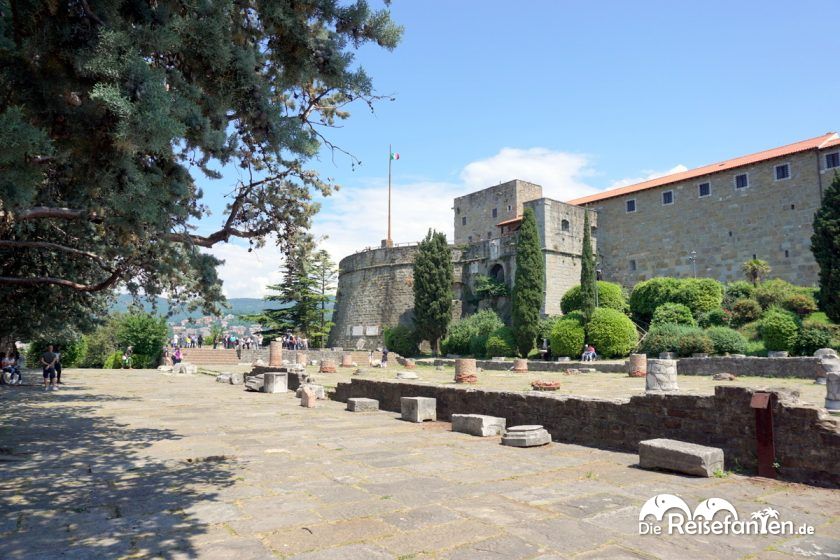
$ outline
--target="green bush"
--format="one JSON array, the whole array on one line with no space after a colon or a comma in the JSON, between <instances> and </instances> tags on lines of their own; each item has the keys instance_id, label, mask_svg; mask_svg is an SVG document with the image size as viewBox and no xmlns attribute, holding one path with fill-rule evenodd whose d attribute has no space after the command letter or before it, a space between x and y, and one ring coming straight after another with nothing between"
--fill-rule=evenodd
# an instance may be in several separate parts
<instances>
[{"instance_id":1,"label":"green bush","mask_svg":"<svg viewBox=\"0 0 840 560\"><path fill-rule=\"evenodd\" d=\"M715 349L713 341L705 332L698 328L690 328L690 330L681 336L677 342L679 356L688 357L696 353L713 354Z\"/></svg>"},{"instance_id":2,"label":"green bush","mask_svg":"<svg viewBox=\"0 0 840 560\"><path fill-rule=\"evenodd\" d=\"M118 369L122 368L122 358L123 352L119 351L115 351L107 357L104 361L103 365L103 369Z\"/></svg>"},{"instance_id":3,"label":"green bush","mask_svg":"<svg viewBox=\"0 0 840 560\"><path fill-rule=\"evenodd\" d=\"M488 337L485 347L485 355L491 357L513 357L517 356L515 341L512 330L508 327L503 327Z\"/></svg>"},{"instance_id":4,"label":"green bush","mask_svg":"<svg viewBox=\"0 0 840 560\"><path fill-rule=\"evenodd\" d=\"M395 352L401 356L408 357L416 356L419 353L417 336L414 330L404 325L397 325L399 326L385 328L383 332L385 346L391 351Z\"/></svg>"},{"instance_id":5,"label":"green bush","mask_svg":"<svg viewBox=\"0 0 840 560\"><path fill-rule=\"evenodd\" d=\"M73 340L65 341L58 341L36 340L30 342L25 356L26 362L29 366L39 368L41 356L46 350L48 345L53 344L56 351L60 353L60 362L63 368L77 367L83 363L88 349L86 338L81 336Z\"/></svg>"},{"instance_id":6,"label":"green bush","mask_svg":"<svg viewBox=\"0 0 840 560\"><path fill-rule=\"evenodd\" d=\"M767 351L764 345L764 342L760 340L748 340L745 354L749 356L763 357L767 357Z\"/></svg>"},{"instance_id":7,"label":"green bush","mask_svg":"<svg viewBox=\"0 0 840 560\"><path fill-rule=\"evenodd\" d=\"M688 278L680 280L679 290L675 300L676 303L681 303L687 306L695 316L720 308L723 302L723 285L719 282L710 278Z\"/></svg>"},{"instance_id":8,"label":"green bush","mask_svg":"<svg viewBox=\"0 0 840 560\"><path fill-rule=\"evenodd\" d=\"M469 354L478 359L484 359L488 357L486 353L487 342L488 342L490 335L482 334L472 335L470 341L469 350Z\"/></svg>"},{"instance_id":9,"label":"green bush","mask_svg":"<svg viewBox=\"0 0 840 560\"><path fill-rule=\"evenodd\" d=\"M465 320L461 320L450 325L447 337L441 342L441 350L444 355L450 354L457 355L466 355L469 353L470 339L472 335L472 329L470 324Z\"/></svg>"},{"instance_id":10,"label":"green bush","mask_svg":"<svg viewBox=\"0 0 840 560\"><path fill-rule=\"evenodd\" d=\"M662 324L651 328L642 340L639 351L648 355L655 358L664 352L678 352L678 342L681 336L688 332L693 328L684 325L668 324Z\"/></svg>"},{"instance_id":11,"label":"green bush","mask_svg":"<svg viewBox=\"0 0 840 560\"><path fill-rule=\"evenodd\" d=\"M603 281L597 281L598 297L598 306L614 309L624 312L628 311L628 305L622 289L621 285L614 283ZM569 289L563 296L561 300L561 309L564 314L568 314L572 312L581 310L582 306L581 287L578 285Z\"/></svg>"},{"instance_id":12,"label":"green bush","mask_svg":"<svg viewBox=\"0 0 840 560\"><path fill-rule=\"evenodd\" d=\"M560 321L564 319L564 316L556 315L558 316L548 316L541 319L539 323L537 344L541 349L544 338L546 340L550 343L551 333L555 325Z\"/></svg>"},{"instance_id":13,"label":"green bush","mask_svg":"<svg viewBox=\"0 0 840 560\"><path fill-rule=\"evenodd\" d=\"M755 288L750 282L744 281L735 281L724 285L724 307L731 310L734 303L740 299L754 299Z\"/></svg>"},{"instance_id":14,"label":"green bush","mask_svg":"<svg viewBox=\"0 0 840 560\"><path fill-rule=\"evenodd\" d=\"M817 349L830 347L831 343L831 333L826 327L815 327L803 327L799 333L792 349L794 355L805 356L812 356Z\"/></svg>"},{"instance_id":15,"label":"green bush","mask_svg":"<svg viewBox=\"0 0 840 560\"><path fill-rule=\"evenodd\" d=\"M690 309L685 305L677 303L664 303L655 309L651 323L651 327L663 324L679 324L683 325L696 326L696 323Z\"/></svg>"},{"instance_id":16,"label":"green bush","mask_svg":"<svg viewBox=\"0 0 840 560\"><path fill-rule=\"evenodd\" d=\"M759 332L767 350L772 351L791 351L797 339L799 332L799 325L795 315L787 311L777 308L771 308L763 316L759 325Z\"/></svg>"},{"instance_id":17,"label":"green bush","mask_svg":"<svg viewBox=\"0 0 840 560\"><path fill-rule=\"evenodd\" d=\"M668 277L657 277L639 283L634 286L629 299L630 310L637 320L644 323L649 323L656 308L664 303L677 301L677 296L680 286L679 280Z\"/></svg>"},{"instance_id":18,"label":"green bush","mask_svg":"<svg viewBox=\"0 0 840 560\"><path fill-rule=\"evenodd\" d=\"M134 354L138 354L149 357L154 363L160 358L163 346L166 341L168 329L165 318L146 313L134 311L117 318L118 322L116 337L122 350L131 345Z\"/></svg>"},{"instance_id":19,"label":"green bush","mask_svg":"<svg viewBox=\"0 0 840 560\"><path fill-rule=\"evenodd\" d=\"M792 284L780 279L773 279L762 282L758 285L755 291L755 298L764 310L774 306L781 306L785 299L790 296L798 293L798 288Z\"/></svg>"},{"instance_id":20,"label":"green bush","mask_svg":"<svg viewBox=\"0 0 840 560\"><path fill-rule=\"evenodd\" d=\"M581 354L583 346L585 342L585 331L583 323L583 315L579 312L572 312L556 323L550 335L550 339L551 351L553 356L565 356L575 358Z\"/></svg>"},{"instance_id":21,"label":"green bush","mask_svg":"<svg viewBox=\"0 0 840 560\"><path fill-rule=\"evenodd\" d=\"M608 358L613 358L627 356L637 343L638 337L635 326L629 318L618 310L598 307L595 311L590 322L586 327L588 343L593 345L599 355Z\"/></svg>"},{"instance_id":22,"label":"green bush","mask_svg":"<svg viewBox=\"0 0 840 560\"><path fill-rule=\"evenodd\" d=\"M783 308L796 314L801 317L805 316L817 311L817 305L815 299L811 296L801 293L797 293L786 296L782 303Z\"/></svg>"},{"instance_id":23,"label":"green bush","mask_svg":"<svg viewBox=\"0 0 840 560\"><path fill-rule=\"evenodd\" d=\"M759 319L761 315L762 309L759 303L752 299L739 299L732 305L732 314L731 323L735 326L740 326Z\"/></svg>"},{"instance_id":24,"label":"green bush","mask_svg":"<svg viewBox=\"0 0 840 560\"><path fill-rule=\"evenodd\" d=\"M503 322L493 310L482 310L449 326L449 334L442 344L442 351L446 354L466 355L471 354L476 355L476 351L483 356L487 339L490 334L505 326ZM483 339L473 341L474 338Z\"/></svg>"},{"instance_id":25,"label":"green bush","mask_svg":"<svg viewBox=\"0 0 840 560\"><path fill-rule=\"evenodd\" d=\"M651 321L656 308L666 303L679 303L688 307L695 317L721 307L723 300L723 286L715 280L708 278L695 278L679 279L667 277L659 277L638 283L631 293L629 304L634 317L640 322L647 323Z\"/></svg>"},{"instance_id":26,"label":"green bush","mask_svg":"<svg viewBox=\"0 0 840 560\"><path fill-rule=\"evenodd\" d=\"M83 361L80 363L81 367L92 368L102 368L107 358L112 354L118 350L118 342L116 338L116 334L118 326L118 317L110 317L105 323L101 325L93 332L85 337L88 346L88 350Z\"/></svg>"},{"instance_id":27,"label":"green bush","mask_svg":"<svg viewBox=\"0 0 840 560\"><path fill-rule=\"evenodd\" d=\"M731 313L723 308L719 308L702 314L698 318L698 325L705 328L716 326L730 326Z\"/></svg>"},{"instance_id":28,"label":"green bush","mask_svg":"<svg viewBox=\"0 0 840 560\"><path fill-rule=\"evenodd\" d=\"M705 330L706 335L710 338L713 344L715 354L745 354L747 349L747 339L740 333L730 328L722 326L714 326Z\"/></svg>"},{"instance_id":29,"label":"green bush","mask_svg":"<svg viewBox=\"0 0 840 560\"><path fill-rule=\"evenodd\" d=\"M141 354L132 354L132 368L137 369L149 369L153 368L157 366L157 360L145 355Z\"/></svg>"}]
</instances>

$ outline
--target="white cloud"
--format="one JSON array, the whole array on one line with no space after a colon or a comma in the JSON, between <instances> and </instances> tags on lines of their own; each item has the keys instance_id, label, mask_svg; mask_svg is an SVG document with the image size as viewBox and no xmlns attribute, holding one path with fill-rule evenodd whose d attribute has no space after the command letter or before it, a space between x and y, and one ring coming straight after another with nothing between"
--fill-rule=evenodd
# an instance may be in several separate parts
<instances>
[{"instance_id":1,"label":"white cloud","mask_svg":"<svg viewBox=\"0 0 840 560\"><path fill-rule=\"evenodd\" d=\"M546 197L563 201L594 193L599 190L585 183L584 178L594 175L589 156L536 147L528 149L504 148L497 154L489 158L473 162L466 165L460 175L465 185L470 191L484 188L514 179L519 179L541 185Z\"/></svg>"},{"instance_id":2,"label":"white cloud","mask_svg":"<svg viewBox=\"0 0 840 560\"><path fill-rule=\"evenodd\" d=\"M265 286L278 283L281 279L282 254L270 241L265 247L248 252L247 246L231 243L217 245L207 251L216 257L226 262L218 268L219 275L223 282L223 292L227 298L254 297L264 297L267 292Z\"/></svg>"},{"instance_id":3,"label":"white cloud","mask_svg":"<svg viewBox=\"0 0 840 560\"><path fill-rule=\"evenodd\" d=\"M687 171L688 169L685 165L679 164L666 171L643 170L644 176L640 177L625 178L612 182L608 188L610 189L623 187L643 182L649 180L680 172Z\"/></svg>"}]
</instances>

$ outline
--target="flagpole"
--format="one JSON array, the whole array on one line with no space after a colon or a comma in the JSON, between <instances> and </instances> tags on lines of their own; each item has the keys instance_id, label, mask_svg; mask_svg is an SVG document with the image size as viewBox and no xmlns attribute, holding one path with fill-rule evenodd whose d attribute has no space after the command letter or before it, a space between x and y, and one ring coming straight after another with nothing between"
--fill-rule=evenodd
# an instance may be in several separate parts
<instances>
[{"instance_id":1,"label":"flagpole","mask_svg":"<svg viewBox=\"0 0 840 560\"><path fill-rule=\"evenodd\" d=\"M386 246L388 247L392 246L391 231L391 176L392 154L392 147L389 143L388 170L388 218L387 231Z\"/></svg>"}]
</instances>

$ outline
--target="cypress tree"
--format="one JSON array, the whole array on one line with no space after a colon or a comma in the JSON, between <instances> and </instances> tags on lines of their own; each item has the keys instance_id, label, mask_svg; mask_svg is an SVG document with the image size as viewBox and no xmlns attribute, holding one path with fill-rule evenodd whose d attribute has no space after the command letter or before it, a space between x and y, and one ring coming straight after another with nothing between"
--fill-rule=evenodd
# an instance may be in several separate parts
<instances>
[{"instance_id":1,"label":"cypress tree","mask_svg":"<svg viewBox=\"0 0 840 560\"><path fill-rule=\"evenodd\" d=\"M451 253L445 234L430 229L424 240L420 243L414 265L414 322L416 333L421 340L429 340L436 355L440 350L440 341L446 334L452 315L452 293L453 271Z\"/></svg>"},{"instance_id":2,"label":"cypress tree","mask_svg":"<svg viewBox=\"0 0 840 560\"><path fill-rule=\"evenodd\" d=\"M819 279L820 293L819 291L820 307L833 322L840 322L840 177L836 173L834 179L824 194L820 209L815 213L811 243L812 252L820 268Z\"/></svg>"},{"instance_id":3,"label":"cypress tree","mask_svg":"<svg viewBox=\"0 0 840 560\"><path fill-rule=\"evenodd\" d=\"M582 305L581 310L587 323L588 323L592 316L596 307L596 292L597 288L595 266L595 260L592 249L591 240L591 230L588 210L585 210L581 263L581 273L580 280Z\"/></svg>"},{"instance_id":4,"label":"cypress tree","mask_svg":"<svg viewBox=\"0 0 840 560\"><path fill-rule=\"evenodd\" d=\"M515 277L512 295L512 326L519 355L526 356L534 346L535 340L539 330L540 313L545 293L545 279L544 260L540 245L533 209L527 208L524 213L517 244Z\"/></svg>"}]
</instances>

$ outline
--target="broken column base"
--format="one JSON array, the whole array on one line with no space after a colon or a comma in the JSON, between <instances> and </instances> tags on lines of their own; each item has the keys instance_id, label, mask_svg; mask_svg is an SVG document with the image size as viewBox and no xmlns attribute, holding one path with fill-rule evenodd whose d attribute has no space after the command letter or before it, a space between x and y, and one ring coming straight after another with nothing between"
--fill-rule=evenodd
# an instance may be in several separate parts
<instances>
[{"instance_id":1,"label":"broken column base","mask_svg":"<svg viewBox=\"0 0 840 560\"><path fill-rule=\"evenodd\" d=\"M502 445L518 447L530 447L546 445L551 442L551 434L540 425L523 425L521 426L515 426L507 429L501 440Z\"/></svg>"},{"instance_id":2,"label":"broken column base","mask_svg":"<svg viewBox=\"0 0 840 560\"><path fill-rule=\"evenodd\" d=\"M424 397L401 397L401 418L411 422L420 423L427 420L436 421L436 399Z\"/></svg>"},{"instance_id":3,"label":"broken column base","mask_svg":"<svg viewBox=\"0 0 840 560\"><path fill-rule=\"evenodd\" d=\"M451 419L453 432L459 432L481 437L494 436L500 435L505 431L506 422L505 418L474 414L452 414Z\"/></svg>"}]
</instances>

